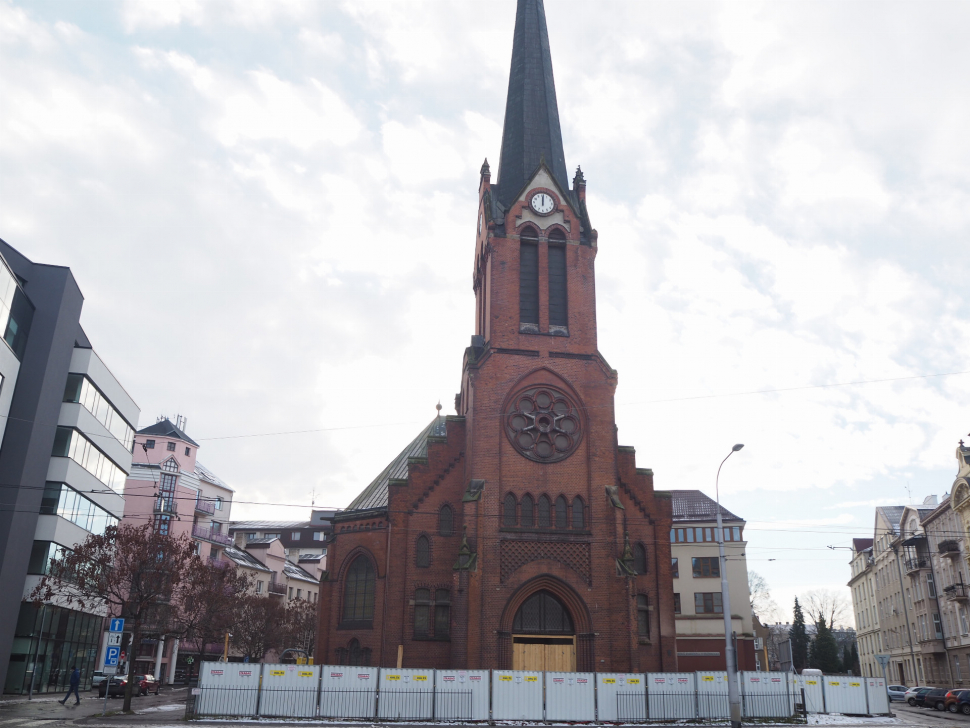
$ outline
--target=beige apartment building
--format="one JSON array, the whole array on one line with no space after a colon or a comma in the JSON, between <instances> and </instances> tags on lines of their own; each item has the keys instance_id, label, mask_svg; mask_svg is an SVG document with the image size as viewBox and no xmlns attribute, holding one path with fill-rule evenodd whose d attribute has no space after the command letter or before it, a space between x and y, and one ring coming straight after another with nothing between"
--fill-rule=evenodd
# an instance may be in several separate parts
<instances>
[{"instance_id":1,"label":"beige apartment building","mask_svg":"<svg viewBox=\"0 0 970 728\"><path fill-rule=\"evenodd\" d=\"M889 654L888 680L904 684L970 687L970 564L966 541L970 511L970 464L970 449L961 441L957 450L958 472L952 488L953 496L945 495L939 503L936 496L928 496L921 505L877 507L873 539L854 539L849 583L859 638L860 662L865 675L881 675L876 654Z\"/></svg>"}]
</instances>

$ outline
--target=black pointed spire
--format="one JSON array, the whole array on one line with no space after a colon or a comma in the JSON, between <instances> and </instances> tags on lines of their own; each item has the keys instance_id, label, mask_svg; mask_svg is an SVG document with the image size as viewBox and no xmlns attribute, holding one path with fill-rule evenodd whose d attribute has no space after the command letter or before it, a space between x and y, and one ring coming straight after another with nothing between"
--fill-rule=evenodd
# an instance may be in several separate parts
<instances>
[{"instance_id":1,"label":"black pointed spire","mask_svg":"<svg viewBox=\"0 0 970 728\"><path fill-rule=\"evenodd\" d=\"M508 206L543 159L563 191L568 191L568 177L564 154L543 0L518 0L513 45L512 57L497 188L497 198L503 205Z\"/></svg>"}]
</instances>

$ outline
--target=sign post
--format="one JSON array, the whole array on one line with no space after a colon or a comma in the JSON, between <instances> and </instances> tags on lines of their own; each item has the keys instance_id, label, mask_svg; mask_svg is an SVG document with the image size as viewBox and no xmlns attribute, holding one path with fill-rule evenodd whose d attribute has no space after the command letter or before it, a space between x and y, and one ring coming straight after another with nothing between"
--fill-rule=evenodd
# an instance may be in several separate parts
<instances>
[{"instance_id":1,"label":"sign post","mask_svg":"<svg viewBox=\"0 0 970 728\"><path fill-rule=\"evenodd\" d=\"M887 670L887 666L890 660L890 655L886 654L876 654L875 659L882 668L885 682L886 683L887 697L890 707L890 715L891 713L891 707L892 699L889 690L890 681L888 679Z\"/></svg>"},{"instance_id":2,"label":"sign post","mask_svg":"<svg viewBox=\"0 0 970 728\"><path fill-rule=\"evenodd\" d=\"M106 714L107 703L110 692L110 687L112 675L116 674L120 656L121 656L121 648L122 634L124 626L124 619L118 618L111 618L109 624L109 632L106 642L104 666L104 672L106 677L105 686L105 696L102 717Z\"/></svg>"}]
</instances>

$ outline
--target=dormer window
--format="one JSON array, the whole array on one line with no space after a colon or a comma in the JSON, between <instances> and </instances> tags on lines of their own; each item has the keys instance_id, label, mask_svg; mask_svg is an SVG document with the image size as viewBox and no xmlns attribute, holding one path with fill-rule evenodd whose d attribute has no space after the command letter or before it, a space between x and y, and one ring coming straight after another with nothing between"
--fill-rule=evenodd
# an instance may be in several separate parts
<instances>
[{"instance_id":1,"label":"dormer window","mask_svg":"<svg viewBox=\"0 0 970 728\"><path fill-rule=\"evenodd\" d=\"M170 458L163 462L161 466L162 470L175 473L178 472L179 468L177 461L173 458Z\"/></svg>"}]
</instances>

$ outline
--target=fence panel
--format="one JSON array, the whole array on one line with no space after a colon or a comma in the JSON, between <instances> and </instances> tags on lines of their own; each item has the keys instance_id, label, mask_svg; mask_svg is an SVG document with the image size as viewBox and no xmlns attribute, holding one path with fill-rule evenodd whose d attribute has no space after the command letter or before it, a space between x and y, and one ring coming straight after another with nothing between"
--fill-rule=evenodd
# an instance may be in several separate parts
<instances>
[{"instance_id":1,"label":"fence panel","mask_svg":"<svg viewBox=\"0 0 970 728\"><path fill-rule=\"evenodd\" d=\"M730 710L728 696L728 686L727 673L723 671L698 671L696 680L697 690L697 717L707 719L725 719L730 717Z\"/></svg>"},{"instance_id":2,"label":"fence panel","mask_svg":"<svg viewBox=\"0 0 970 728\"><path fill-rule=\"evenodd\" d=\"M545 672L546 707L546 721L567 720L571 722L591 722L596 720L595 673L559 672Z\"/></svg>"},{"instance_id":3,"label":"fence panel","mask_svg":"<svg viewBox=\"0 0 970 728\"><path fill-rule=\"evenodd\" d=\"M380 692L378 700L378 717L383 719L398 720L429 720L434 718L434 671L429 669L404 669L382 668L380 672Z\"/></svg>"},{"instance_id":4,"label":"fence panel","mask_svg":"<svg viewBox=\"0 0 970 728\"><path fill-rule=\"evenodd\" d=\"M887 714L891 712L889 697L887 691L887 686L884 678L878 678L870 677L864 679L866 686L868 702L868 711L870 715Z\"/></svg>"},{"instance_id":5,"label":"fence panel","mask_svg":"<svg viewBox=\"0 0 970 728\"><path fill-rule=\"evenodd\" d=\"M866 697L866 687L863 677L851 677L824 675L822 678L826 713L834 713L863 715L868 714L868 707Z\"/></svg>"},{"instance_id":6,"label":"fence panel","mask_svg":"<svg viewBox=\"0 0 970 728\"><path fill-rule=\"evenodd\" d=\"M787 674L779 672L760 672L746 671L740 673L742 705L742 713L744 717L767 718L790 718L794 713L794 697Z\"/></svg>"},{"instance_id":7,"label":"fence panel","mask_svg":"<svg viewBox=\"0 0 970 728\"><path fill-rule=\"evenodd\" d=\"M524 720L539 721L543 720L543 673L528 671L497 671L492 671L492 716L494 720Z\"/></svg>"},{"instance_id":8,"label":"fence panel","mask_svg":"<svg viewBox=\"0 0 970 728\"><path fill-rule=\"evenodd\" d=\"M610 673L598 673L596 677L597 711L599 721L620 722L638 722L647 720L645 678L644 674Z\"/></svg>"},{"instance_id":9,"label":"fence panel","mask_svg":"<svg viewBox=\"0 0 970 728\"><path fill-rule=\"evenodd\" d=\"M435 674L435 720L489 721L489 672L485 670L437 670Z\"/></svg>"},{"instance_id":10,"label":"fence panel","mask_svg":"<svg viewBox=\"0 0 970 728\"><path fill-rule=\"evenodd\" d=\"M316 717L318 704L319 666L287 664L263 664L259 716L286 717Z\"/></svg>"},{"instance_id":11,"label":"fence panel","mask_svg":"<svg viewBox=\"0 0 970 728\"><path fill-rule=\"evenodd\" d=\"M372 719L376 717L377 699L378 668L367 667L337 666L322 665L321 670L321 684L319 704L319 716L326 718L343 718Z\"/></svg>"},{"instance_id":12,"label":"fence panel","mask_svg":"<svg viewBox=\"0 0 970 728\"><path fill-rule=\"evenodd\" d=\"M203 662L200 671L199 694L196 699L196 716L255 716L257 712L260 680L260 665L244 663Z\"/></svg>"},{"instance_id":13,"label":"fence panel","mask_svg":"<svg viewBox=\"0 0 970 728\"><path fill-rule=\"evenodd\" d=\"M691 720L697 717L696 677L695 673L646 673L646 683L648 716L649 720Z\"/></svg>"},{"instance_id":14,"label":"fence panel","mask_svg":"<svg viewBox=\"0 0 970 728\"><path fill-rule=\"evenodd\" d=\"M797 689L805 691L805 708L808 713L822 713L826 712L822 677L817 675L796 675L796 685Z\"/></svg>"}]
</instances>

